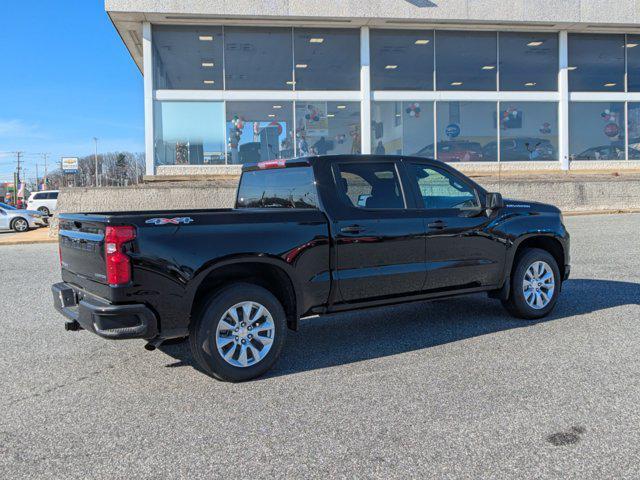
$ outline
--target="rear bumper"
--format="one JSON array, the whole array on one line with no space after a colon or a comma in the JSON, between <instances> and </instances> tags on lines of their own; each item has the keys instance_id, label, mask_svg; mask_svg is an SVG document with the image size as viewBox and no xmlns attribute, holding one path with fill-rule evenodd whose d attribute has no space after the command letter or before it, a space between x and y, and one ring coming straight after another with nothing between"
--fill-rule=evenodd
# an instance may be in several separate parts
<instances>
[{"instance_id":1,"label":"rear bumper","mask_svg":"<svg viewBox=\"0 0 640 480\"><path fill-rule=\"evenodd\" d=\"M158 333L157 320L153 312L143 304L135 304L115 305L85 292L64 282L52 285L52 290L54 305L56 309L69 320L65 326L70 330L85 329L107 339L131 339L135 338L150 339L156 337Z\"/></svg>"}]
</instances>

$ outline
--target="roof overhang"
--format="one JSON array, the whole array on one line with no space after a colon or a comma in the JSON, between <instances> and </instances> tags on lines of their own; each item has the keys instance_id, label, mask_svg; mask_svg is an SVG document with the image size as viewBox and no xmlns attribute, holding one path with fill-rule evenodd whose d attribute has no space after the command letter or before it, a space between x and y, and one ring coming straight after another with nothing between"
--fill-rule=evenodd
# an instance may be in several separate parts
<instances>
[{"instance_id":1,"label":"roof overhang","mask_svg":"<svg viewBox=\"0 0 640 480\"><path fill-rule=\"evenodd\" d=\"M503 0L492 0L481 2L474 0L368 0L344 0L328 2L313 0L225 0L216 1L186 0L168 2L164 0L105 0L106 11L141 72L143 71L142 26L144 22L158 24L295 25L303 26L348 27L370 26L392 28L425 28L491 30L563 30L602 33L615 32L640 33L640 10L636 6L636 0L611 0L610 8L604 8L601 2L586 0L553 3L553 9L548 8L549 2L544 0L512 0L506 9Z\"/></svg>"}]
</instances>

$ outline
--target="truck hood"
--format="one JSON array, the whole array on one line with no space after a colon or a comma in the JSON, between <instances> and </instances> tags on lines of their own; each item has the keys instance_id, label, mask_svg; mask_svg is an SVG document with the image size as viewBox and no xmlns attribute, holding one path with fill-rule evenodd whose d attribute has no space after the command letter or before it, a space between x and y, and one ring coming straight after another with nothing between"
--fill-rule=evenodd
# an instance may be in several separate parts
<instances>
[{"instance_id":1,"label":"truck hood","mask_svg":"<svg viewBox=\"0 0 640 480\"><path fill-rule=\"evenodd\" d=\"M559 214L561 213L560 209L553 205L543 203L539 202L528 201L524 201L512 199L505 199L503 200L505 208L516 211L524 211L546 213L555 213Z\"/></svg>"}]
</instances>

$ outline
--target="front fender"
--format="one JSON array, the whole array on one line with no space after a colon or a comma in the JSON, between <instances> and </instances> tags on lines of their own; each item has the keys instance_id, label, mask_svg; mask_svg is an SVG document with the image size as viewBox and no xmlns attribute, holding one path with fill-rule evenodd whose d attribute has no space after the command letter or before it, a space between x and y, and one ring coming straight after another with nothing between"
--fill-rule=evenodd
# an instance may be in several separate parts
<instances>
[{"instance_id":1,"label":"front fender","mask_svg":"<svg viewBox=\"0 0 640 480\"><path fill-rule=\"evenodd\" d=\"M569 263L569 236L559 214L554 212L535 212L519 213L508 212L494 227L505 240L507 246L503 276L503 282L509 279L517 253L522 246L529 244L535 247L537 239L548 239L555 243L561 252L562 257L558 263L562 272Z\"/></svg>"}]
</instances>

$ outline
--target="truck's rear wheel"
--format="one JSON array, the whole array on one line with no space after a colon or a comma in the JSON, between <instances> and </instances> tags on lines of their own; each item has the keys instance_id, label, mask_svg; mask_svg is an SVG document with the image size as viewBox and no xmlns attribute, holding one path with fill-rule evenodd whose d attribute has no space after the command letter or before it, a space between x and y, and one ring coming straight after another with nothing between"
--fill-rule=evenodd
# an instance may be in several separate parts
<instances>
[{"instance_id":1,"label":"truck's rear wheel","mask_svg":"<svg viewBox=\"0 0 640 480\"><path fill-rule=\"evenodd\" d=\"M192 321L190 331L190 344L192 353L199 366L206 372L219 380L235 382L252 379L266 372L276 361L284 344L286 333L286 318L284 310L277 298L267 290L256 285L245 283L236 283L211 296L203 305Z\"/></svg>"},{"instance_id":2,"label":"truck's rear wheel","mask_svg":"<svg viewBox=\"0 0 640 480\"><path fill-rule=\"evenodd\" d=\"M548 315L553 309L558 299L561 285L561 278L559 269L555 258L545 250L532 248L524 251L517 260L512 271L510 294L508 299L502 303L513 316L526 319L537 319Z\"/></svg>"}]
</instances>

